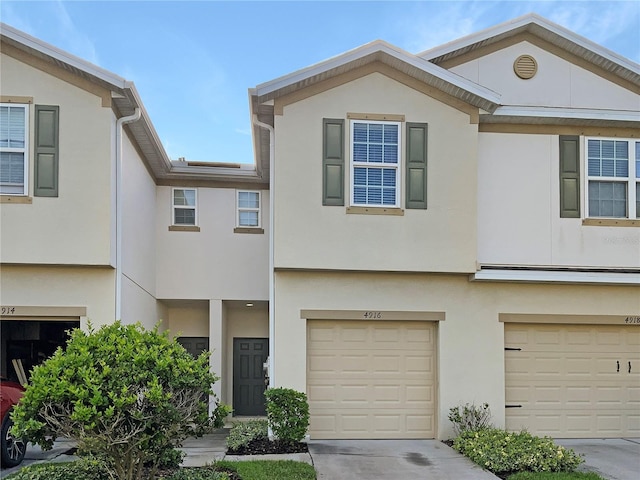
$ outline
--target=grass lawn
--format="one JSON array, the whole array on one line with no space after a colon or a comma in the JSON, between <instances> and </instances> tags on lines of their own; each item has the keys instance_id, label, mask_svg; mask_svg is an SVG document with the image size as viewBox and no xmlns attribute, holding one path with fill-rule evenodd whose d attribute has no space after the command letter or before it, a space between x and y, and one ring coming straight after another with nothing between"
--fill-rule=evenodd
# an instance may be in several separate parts
<instances>
[{"instance_id":1,"label":"grass lawn","mask_svg":"<svg viewBox=\"0 0 640 480\"><path fill-rule=\"evenodd\" d=\"M243 480L271 480L275 479L282 480L316 480L316 475L313 466L306 463L287 460L272 461L260 460L254 461L241 461L237 462L227 461L220 461L216 462L216 466L223 466L236 470Z\"/></svg>"},{"instance_id":2,"label":"grass lawn","mask_svg":"<svg viewBox=\"0 0 640 480\"><path fill-rule=\"evenodd\" d=\"M583 472L522 472L509 476L507 480L604 480L602 477L592 472L585 473Z\"/></svg>"}]
</instances>

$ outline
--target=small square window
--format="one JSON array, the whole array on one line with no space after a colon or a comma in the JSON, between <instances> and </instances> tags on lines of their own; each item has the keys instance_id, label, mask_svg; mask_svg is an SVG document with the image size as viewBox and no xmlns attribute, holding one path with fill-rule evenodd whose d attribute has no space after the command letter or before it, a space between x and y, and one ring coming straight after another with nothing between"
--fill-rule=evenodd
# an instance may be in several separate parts
<instances>
[{"instance_id":1,"label":"small square window","mask_svg":"<svg viewBox=\"0 0 640 480\"><path fill-rule=\"evenodd\" d=\"M195 226L197 217L197 193L195 189L173 188L173 224L178 225Z\"/></svg>"},{"instance_id":2,"label":"small square window","mask_svg":"<svg viewBox=\"0 0 640 480\"><path fill-rule=\"evenodd\" d=\"M238 227L259 228L261 224L260 205L261 200L259 191L237 191L237 209L236 222Z\"/></svg>"},{"instance_id":3,"label":"small square window","mask_svg":"<svg viewBox=\"0 0 640 480\"><path fill-rule=\"evenodd\" d=\"M7 195L28 195L28 153L27 144L29 136L28 129L28 105L10 104L0 104L0 194Z\"/></svg>"}]
</instances>

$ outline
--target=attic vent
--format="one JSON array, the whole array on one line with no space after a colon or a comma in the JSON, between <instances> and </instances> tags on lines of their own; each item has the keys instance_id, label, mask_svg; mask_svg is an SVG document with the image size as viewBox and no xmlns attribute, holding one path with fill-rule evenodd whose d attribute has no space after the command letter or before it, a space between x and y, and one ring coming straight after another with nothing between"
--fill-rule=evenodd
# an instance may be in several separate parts
<instances>
[{"instance_id":1,"label":"attic vent","mask_svg":"<svg viewBox=\"0 0 640 480\"><path fill-rule=\"evenodd\" d=\"M533 77L537 72L537 63L535 59L530 55L521 55L515 60L514 65L514 71L519 78L525 79L529 79Z\"/></svg>"}]
</instances>

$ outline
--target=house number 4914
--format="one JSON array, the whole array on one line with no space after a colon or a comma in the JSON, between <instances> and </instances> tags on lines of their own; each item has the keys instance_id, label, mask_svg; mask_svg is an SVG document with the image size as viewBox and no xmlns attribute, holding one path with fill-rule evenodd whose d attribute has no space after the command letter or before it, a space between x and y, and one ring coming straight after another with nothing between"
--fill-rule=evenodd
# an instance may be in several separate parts
<instances>
[{"instance_id":1,"label":"house number 4914","mask_svg":"<svg viewBox=\"0 0 640 480\"><path fill-rule=\"evenodd\" d=\"M3 306L2 306L0 310L2 315L11 315L15 314L15 307Z\"/></svg>"}]
</instances>

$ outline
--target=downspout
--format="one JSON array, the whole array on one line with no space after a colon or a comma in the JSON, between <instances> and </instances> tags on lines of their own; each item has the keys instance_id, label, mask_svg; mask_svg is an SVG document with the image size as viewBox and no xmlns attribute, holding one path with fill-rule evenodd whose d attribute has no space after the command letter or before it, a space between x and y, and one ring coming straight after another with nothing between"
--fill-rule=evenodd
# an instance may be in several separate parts
<instances>
[{"instance_id":1,"label":"downspout","mask_svg":"<svg viewBox=\"0 0 640 480\"><path fill-rule=\"evenodd\" d=\"M275 132L274 127L258 120L257 114L253 114L253 121L254 125L267 129L270 135L269 168L269 190L270 194L269 209L269 306L269 387L276 387L274 366L275 362L275 323L274 260L274 232L275 176L274 164L275 154Z\"/></svg>"},{"instance_id":2,"label":"downspout","mask_svg":"<svg viewBox=\"0 0 640 480\"><path fill-rule=\"evenodd\" d=\"M115 320L121 320L122 312L122 213L123 209L122 194L122 169L123 147L122 135L123 131L123 125L134 122L140 119L141 115L141 109L137 107L132 115L119 118L116 124L116 269L115 314Z\"/></svg>"}]
</instances>

